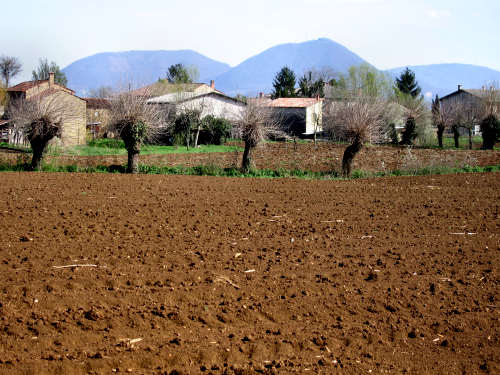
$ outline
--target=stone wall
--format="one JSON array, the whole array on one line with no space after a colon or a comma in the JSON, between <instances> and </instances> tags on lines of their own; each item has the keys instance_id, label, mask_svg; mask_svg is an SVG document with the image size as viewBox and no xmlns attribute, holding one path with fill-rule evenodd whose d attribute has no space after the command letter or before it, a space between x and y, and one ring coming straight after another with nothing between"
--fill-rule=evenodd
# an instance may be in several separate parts
<instances>
[{"instance_id":1,"label":"stone wall","mask_svg":"<svg viewBox=\"0 0 500 375\"><path fill-rule=\"evenodd\" d=\"M63 120L62 131L60 139L61 146L66 147L73 146L86 143L86 103L84 100L65 91L61 90L41 99L48 103L50 101L53 106L57 108L58 111L61 111Z\"/></svg>"}]
</instances>

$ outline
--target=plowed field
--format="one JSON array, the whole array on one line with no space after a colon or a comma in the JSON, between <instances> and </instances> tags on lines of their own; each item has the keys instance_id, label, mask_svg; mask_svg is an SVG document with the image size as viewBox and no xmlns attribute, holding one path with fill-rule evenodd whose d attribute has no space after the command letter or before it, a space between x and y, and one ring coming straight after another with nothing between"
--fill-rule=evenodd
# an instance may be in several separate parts
<instances>
[{"instance_id":1,"label":"plowed field","mask_svg":"<svg viewBox=\"0 0 500 375\"><path fill-rule=\"evenodd\" d=\"M496 173L390 178L347 181L322 181L210 178L185 176L1 173L0 180L0 373L15 374L133 373L138 374L244 374L259 373L382 374L500 374L499 274L500 266L500 177Z\"/></svg>"}]
</instances>

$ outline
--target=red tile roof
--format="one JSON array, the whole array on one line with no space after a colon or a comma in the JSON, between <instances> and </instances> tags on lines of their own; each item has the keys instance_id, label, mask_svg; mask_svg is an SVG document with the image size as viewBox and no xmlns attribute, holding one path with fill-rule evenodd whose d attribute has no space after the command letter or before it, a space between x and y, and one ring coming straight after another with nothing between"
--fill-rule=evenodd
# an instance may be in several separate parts
<instances>
[{"instance_id":1,"label":"red tile roof","mask_svg":"<svg viewBox=\"0 0 500 375\"><path fill-rule=\"evenodd\" d=\"M7 91L20 92L24 92L40 84L41 83L48 82L48 80L42 80L40 81L28 81L20 83L7 89Z\"/></svg>"},{"instance_id":2,"label":"red tile roof","mask_svg":"<svg viewBox=\"0 0 500 375\"><path fill-rule=\"evenodd\" d=\"M43 83L47 83L49 81L47 80L38 80L34 81L26 81L18 84L7 89L7 91L12 92L26 92L26 91ZM74 90L72 90L64 86L57 83L53 84L56 85L70 91L74 94Z\"/></svg>"},{"instance_id":3,"label":"red tile roof","mask_svg":"<svg viewBox=\"0 0 500 375\"><path fill-rule=\"evenodd\" d=\"M317 103L322 101L322 99L312 98L279 98L269 102L268 106L272 107L291 108L305 108L313 105Z\"/></svg>"}]
</instances>

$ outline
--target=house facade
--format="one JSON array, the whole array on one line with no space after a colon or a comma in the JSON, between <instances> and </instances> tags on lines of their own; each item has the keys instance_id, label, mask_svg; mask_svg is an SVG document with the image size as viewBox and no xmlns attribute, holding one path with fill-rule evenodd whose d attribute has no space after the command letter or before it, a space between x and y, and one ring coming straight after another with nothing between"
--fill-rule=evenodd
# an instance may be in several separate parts
<instances>
[{"instance_id":1,"label":"house facade","mask_svg":"<svg viewBox=\"0 0 500 375\"><path fill-rule=\"evenodd\" d=\"M319 98L278 98L267 103L267 107L271 107L281 123L284 131L293 136L305 137L322 132L323 103L323 99Z\"/></svg>"},{"instance_id":2,"label":"house facade","mask_svg":"<svg viewBox=\"0 0 500 375\"><path fill-rule=\"evenodd\" d=\"M187 110L199 110L202 118L208 115L224 118L230 121L237 121L240 117L246 105L243 101L228 96L218 91L212 91L201 94L194 92L182 92L170 93L149 99L147 104L154 104L163 106L170 116L174 116Z\"/></svg>"},{"instance_id":3,"label":"house facade","mask_svg":"<svg viewBox=\"0 0 500 375\"><path fill-rule=\"evenodd\" d=\"M58 107L62 109L62 128L61 137L52 142L58 144L64 147L85 144L86 140L86 101L76 96L73 91L65 87L54 82L54 74L50 73L49 79L45 80L23 82L7 89L10 102L21 99L28 100L39 100L46 103L53 102ZM11 132L16 132L11 128Z\"/></svg>"}]
</instances>

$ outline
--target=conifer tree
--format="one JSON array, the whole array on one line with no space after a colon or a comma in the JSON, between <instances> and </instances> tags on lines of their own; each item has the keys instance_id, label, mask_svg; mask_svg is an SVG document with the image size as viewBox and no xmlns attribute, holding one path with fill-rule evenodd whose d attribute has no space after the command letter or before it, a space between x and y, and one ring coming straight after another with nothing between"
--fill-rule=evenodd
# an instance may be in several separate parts
<instances>
[{"instance_id":1,"label":"conifer tree","mask_svg":"<svg viewBox=\"0 0 500 375\"><path fill-rule=\"evenodd\" d=\"M274 91L273 92L273 98L288 97L296 97L295 93L296 77L294 72L289 68L285 65L276 75L273 82Z\"/></svg>"},{"instance_id":2,"label":"conifer tree","mask_svg":"<svg viewBox=\"0 0 500 375\"><path fill-rule=\"evenodd\" d=\"M418 84L415 78L415 73L408 68L406 68L404 72L403 71L397 79L396 77L396 87L401 93L408 94L415 98L419 96L421 92L421 89Z\"/></svg>"}]
</instances>

